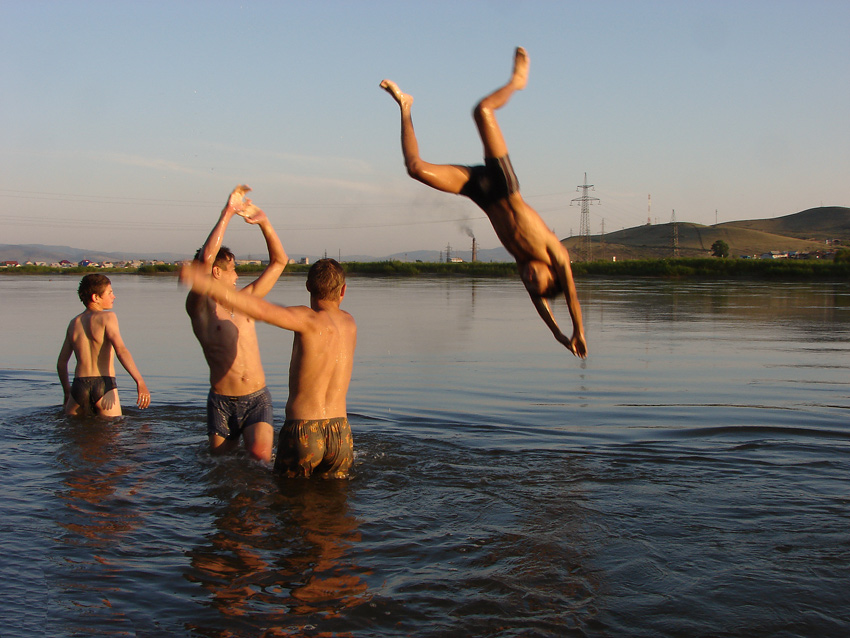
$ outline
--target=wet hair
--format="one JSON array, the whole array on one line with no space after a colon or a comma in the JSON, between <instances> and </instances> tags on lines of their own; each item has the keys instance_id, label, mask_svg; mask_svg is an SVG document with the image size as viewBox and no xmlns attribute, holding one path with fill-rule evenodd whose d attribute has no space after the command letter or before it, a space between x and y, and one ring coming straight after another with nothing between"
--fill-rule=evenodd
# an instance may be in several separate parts
<instances>
[{"instance_id":1,"label":"wet hair","mask_svg":"<svg viewBox=\"0 0 850 638\"><path fill-rule=\"evenodd\" d=\"M235 255L230 249L225 246L221 246L212 265L222 268L230 261L235 261ZM196 251L193 259L198 262L202 261L203 255L203 246Z\"/></svg>"},{"instance_id":2,"label":"wet hair","mask_svg":"<svg viewBox=\"0 0 850 638\"><path fill-rule=\"evenodd\" d=\"M92 302L92 296L96 294L102 296L107 288L111 283L110 279L106 276L101 274L87 274L81 280L78 289L78 294L82 303L87 306Z\"/></svg>"},{"instance_id":3,"label":"wet hair","mask_svg":"<svg viewBox=\"0 0 850 638\"><path fill-rule=\"evenodd\" d=\"M336 260L329 258L325 258L319 260L313 264L309 270L306 283L307 290L318 299L335 301L339 299L345 280L345 273L342 267Z\"/></svg>"},{"instance_id":4,"label":"wet hair","mask_svg":"<svg viewBox=\"0 0 850 638\"><path fill-rule=\"evenodd\" d=\"M549 267L550 281L548 286L540 292L531 293L529 289L530 293L537 296L548 299L552 299L557 297L563 293L563 287L557 275L553 271L551 267ZM529 281L527 281L526 268L530 268L530 263L520 269L520 276L528 291ZM539 286L539 281L534 283Z\"/></svg>"},{"instance_id":5,"label":"wet hair","mask_svg":"<svg viewBox=\"0 0 850 638\"><path fill-rule=\"evenodd\" d=\"M549 287L541 293L541 296L548 299L553 299L563 294L563 288L559 280L556 276Z\"/></svg>"}]
</instances>

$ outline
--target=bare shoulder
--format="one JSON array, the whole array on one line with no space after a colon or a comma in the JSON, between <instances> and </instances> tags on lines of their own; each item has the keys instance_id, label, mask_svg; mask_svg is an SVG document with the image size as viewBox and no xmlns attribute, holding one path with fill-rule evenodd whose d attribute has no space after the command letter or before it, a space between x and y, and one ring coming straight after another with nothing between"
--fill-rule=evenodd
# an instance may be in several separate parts
<instances>
[{"instance_id":1,"label":"bare shoulder","mask_svg":"<svg viewBox=\"0 0 850 638\"><path fill-rule=\"evenodd\" d=\"M117 333L119 326L118 318L114 311L108 312L100 312L94 319L95 324L103 327L103 329L111 333Z\"/></svg>"}]
</instances>

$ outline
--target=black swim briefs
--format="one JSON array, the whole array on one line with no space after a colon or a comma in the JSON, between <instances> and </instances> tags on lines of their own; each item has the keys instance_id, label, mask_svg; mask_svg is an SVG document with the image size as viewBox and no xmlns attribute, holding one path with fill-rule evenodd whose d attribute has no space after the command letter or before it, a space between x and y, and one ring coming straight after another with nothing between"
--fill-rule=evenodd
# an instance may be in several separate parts
<instances>
[{"instance_id":1,"label":"black swim briefs","mask_svg":"<svg viewBox=\"0 0 850 638\"><path fill-rule=\"evenodd\" d=\"M486 209L491 203L506 198L511 194L519 191L519 183L508 155L498 158L485 158L485 165L469 166L470 178L459 193L468 197L478 205Z\"/></svg>"}]
</instances>

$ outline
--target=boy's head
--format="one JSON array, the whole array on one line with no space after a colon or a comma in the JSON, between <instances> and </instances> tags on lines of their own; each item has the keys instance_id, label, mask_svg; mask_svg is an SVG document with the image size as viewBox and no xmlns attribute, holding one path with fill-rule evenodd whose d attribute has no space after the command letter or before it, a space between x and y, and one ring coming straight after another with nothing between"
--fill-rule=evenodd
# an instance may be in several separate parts
<instances>
[{"instance_id":1,"label":"boy's head","mask_svg":"<svg viewBox=\"0 0 850 638\"><path fill-rule=\"evenodd\" d=\"M213 263L214 266L224 269L229 261L235 261L235 255L230 249L225 246L221 246ZM194 258L195 261L201 261L203 257L203 248L199 248L196 252Z\"/></svg>"},{"instance_id":2,"label":"boy's head","mask_svg":"<svg viewBox=\"0 0 850 638\"><path fill-rule=\"evenodd\" d=\"M345 274L343 268L335 259L325 258L314 263L309 270L306 283L307 289L313 297L322 300L337 301L341 298L345 284Z\"/></svg>"},{"instance_id":3,"label":"boy's head","mask_svg":"<svg viewBox=\"0 0 850 638\"><path fill-rule=\"evenodd\" d=\"M521 266L519 274L528 292L534 296L546 298L553 298L563 293L563 289L557 276L551 267L540 261L530 261Z\"/></svg>"},{"instance_id":4,"label":"boy's head","mask_svg":"<svg viewBox=\"0 0 850 638\"><path fill-rule=\"evenodd\" d=\"M78 294L82 303L88 307L92 302L93 295L103 296L106 290L111 284L110 279L104 275L100 274L87 274L81 280L78 289Z\"/></svg>"}]
</instances>

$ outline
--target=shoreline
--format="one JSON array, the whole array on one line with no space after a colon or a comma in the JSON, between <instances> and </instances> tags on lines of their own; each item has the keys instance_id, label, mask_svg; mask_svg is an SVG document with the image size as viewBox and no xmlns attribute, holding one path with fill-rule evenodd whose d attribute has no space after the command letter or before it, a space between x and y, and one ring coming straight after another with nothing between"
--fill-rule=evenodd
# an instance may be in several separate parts
<instances>
[{"instance_id":1,"label":"shoreline","mask_svg":"<svg viewBox=\"0 0 850 638\"><path fill-rule=\"evenodd\" d=\"M726 279L850 281L850 261L829 261L806 259L779 259L775 260L714 258L670 258L672 259L581 262L575 262L571 265L574 276L578 278L597 276L675 279ZM515 262L464 262L458 263L385 261L381 262L341 262L346 274L364 276L412 277L429 276L476 278L510 278L519 276ZM88 273L147 275L176 275L179 266L171 263L130 269L124 268L105 269L94 267L55 268L47 266L21 266L13 268L0 268L0 275L10 276L23 275L82 275ZM307 273L309 265L289 264L282 276ZM263 265L237 266L238 273L262 272Z\"/></svg>"}]
</instances>

